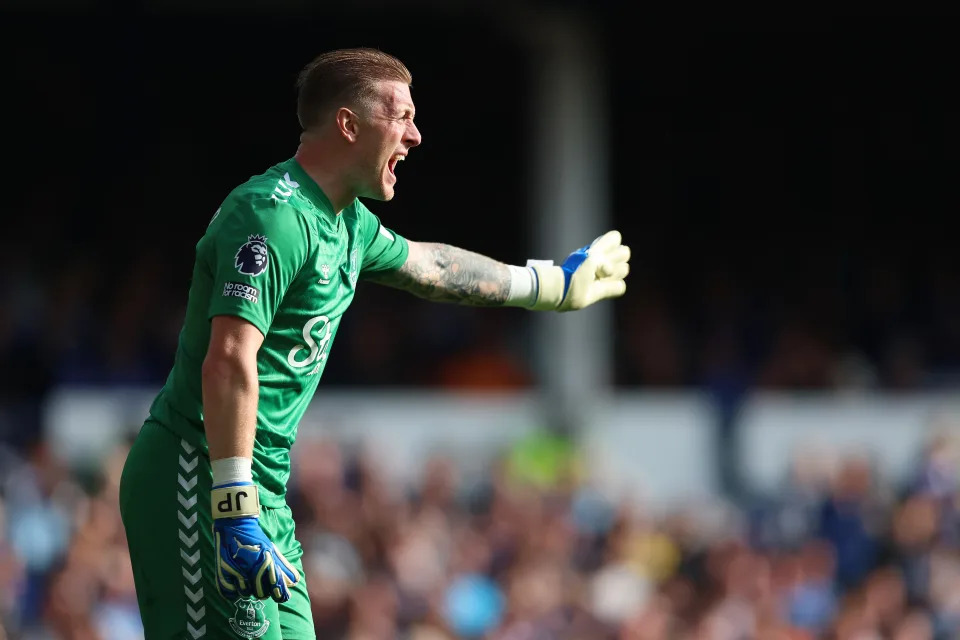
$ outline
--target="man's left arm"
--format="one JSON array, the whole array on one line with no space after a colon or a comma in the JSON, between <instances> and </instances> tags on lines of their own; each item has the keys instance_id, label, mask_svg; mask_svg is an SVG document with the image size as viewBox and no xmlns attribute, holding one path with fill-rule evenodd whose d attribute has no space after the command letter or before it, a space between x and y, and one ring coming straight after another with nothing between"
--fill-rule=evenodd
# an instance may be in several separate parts
<instances>
[{"instance_id":1,"label":"man's left arm","mask_svg":"<svg viewBox=\"0 0 960 640\"><path fill-rule=\"evenodd\" d=\"M367 276L367 280L407 291L417 296L431 301L463 304L473 306L504 306L509 298L511 290L511 270L508 265L483 255L445 244L408 241L408 254L404 263L396 270L373 273Z\"/></svg>"},{"instance_id":2,"label":"man's left arm","mask_svg":"<svg viewBox=\"0 0 960 640\"><path fill-rule=\"evenodd\" d=\"M407 291L424 299L475 306L514 306L537 310L569 311L583 308L600 300L622 296L626 287L624 280L629 271L630 248L622 244L619 232L611 231L572 253L558 267L547 261L532 261L525 267L509 265L480 254L445 244L408 241L409 248L406 260L399 268L368 274L368 280Z\"/></svg>"}]
</instances>

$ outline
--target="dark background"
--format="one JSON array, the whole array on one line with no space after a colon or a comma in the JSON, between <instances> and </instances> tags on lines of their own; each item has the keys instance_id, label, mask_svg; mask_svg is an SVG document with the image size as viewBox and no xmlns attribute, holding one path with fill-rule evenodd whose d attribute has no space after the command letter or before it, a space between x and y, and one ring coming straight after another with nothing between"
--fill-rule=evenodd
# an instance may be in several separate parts
<instances>
[{"instance_id":1,"label":"dark background","mask_svg":"<svg viewBox=\"0 0 960 640\"><path fill-rule=\"evenodd\" d=\"M609 84L610 186L615 224L635 251L629 292L616 305L617 384L628 387L706 386L735 394L754 387L821 388L849 385L920 389L952 383L960 363L958 274L951 223L956 207L957 104L954 94L957 20L950 15L689 15L636 12L603 2L582 14L597 27ZM379 47L402 58L412 71L423 144L402 168L394 202L368 204L388 225L411 239L449 242L516 264L531 256L531 80L539 70L517 35L551 9L581 9L579 3L535 4L524 14L464 2L445 5L372 3L310 11L293 2L228 10L211 5L32 5L3 15L5 122L9 303L3 311L7 387L18 398L58 383L162 382L172 357L196 241L226 192L250 176L292 155L297 145L294 80L300 68L322 50L357 45ZM487 386L536 384L529 363L530 314L516 310L471 310L434 305L373 286L358 297L334 349L325 384ZM461 371L479 349L488 359L468 376Z\"/></svg>"}]
</instances>

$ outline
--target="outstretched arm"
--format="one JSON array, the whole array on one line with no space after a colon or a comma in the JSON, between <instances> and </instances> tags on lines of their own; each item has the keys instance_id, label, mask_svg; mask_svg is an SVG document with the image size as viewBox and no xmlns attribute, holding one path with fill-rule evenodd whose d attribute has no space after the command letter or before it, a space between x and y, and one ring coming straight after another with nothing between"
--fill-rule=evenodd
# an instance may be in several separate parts
<instances>
[{"instance_id":1,"label":"outstretched arm","mask_svg":"<svg viewBox=\"0 0 960 640\"><path fill-rule=\"evenodd\" d=\"M521 267L507 264L473 252L444 244L409 242L409 252L405 262L399 269L371 274L368 279L389 286L407 291L428 300L478 306L516 306L536 310L568 311L582 308L602 299L620 297L625 291L625 278L629 271L630 249L622 244L619 232L611 231L573 253L559 266L553 266L552 262L532 261L530 266Z\"/></svg>"},{"instance_id":2,"label":"outstretched arm","mask_svg":"<svg viewBox=\"0 0 960 640\"><path fill-rule=\"evenodd\" d=\"M408 241L409 251L406 261L399 269L371 274L367 279L385 285L404 290L427 300L477 306L504 306L511 292L511 270L509 266L486 256L445 244Z\"/></svg>"}]
</instances>

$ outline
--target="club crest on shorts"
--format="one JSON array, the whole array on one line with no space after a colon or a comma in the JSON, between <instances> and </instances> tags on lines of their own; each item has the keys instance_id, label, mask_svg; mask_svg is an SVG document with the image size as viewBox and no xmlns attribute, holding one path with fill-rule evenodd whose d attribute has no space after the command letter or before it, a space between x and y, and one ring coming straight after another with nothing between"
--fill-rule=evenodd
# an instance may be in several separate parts
<instances>
[{"instance_id":1,"label":"club crest on shorts","mask_svg":"<svg viewBox=\"0 0 960 640\"><path fill-rule=\"evenodd\" d=\"M266 244L267 238L261 235L248 235L248 241L239 248L235 256L235 266L240 274L255 276L259 275L265 271L268 263L268 254Z\"/></svg>"},{"instance_id":2,"label":"club crest on shorts","mask_svg":"<svg viewBox=\"0 0 960 640\"><path fill-rule=\"evenodd\" d=\"M230 626L236 634L244 638L257 638L263 636L269 627L270 621L265 619L263 612L264 602L256 599L239 599L234 602L236 609L235 616L229 619Z\"/></svg>"}]
</instances>

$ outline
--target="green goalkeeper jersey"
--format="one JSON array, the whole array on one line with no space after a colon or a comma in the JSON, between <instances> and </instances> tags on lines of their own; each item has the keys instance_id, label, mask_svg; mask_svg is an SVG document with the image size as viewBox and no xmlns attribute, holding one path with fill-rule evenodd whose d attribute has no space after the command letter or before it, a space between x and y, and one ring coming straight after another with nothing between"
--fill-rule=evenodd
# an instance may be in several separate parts
<instances>
[{"instance_id":1,"label":"green goalkeeper jersey","mask_svg":"<svg viewBox=\"0 0 960 640\"><path fill-rule=\"evenodd\" d=\"M381 225L377 217L356 199L338 215L315 181L306 175L295 159L288 159L234 189L221 204L196 247L196 257L184 321L172 370L150 410L150 417L206 451L201 386L201 366L208 348L211 318L218 315L236 315L255 325L265 337L257 358L260 388L253 465L254 479L261 488L261 502L269 507L282 505L290 470L289 454L300 421L316 389L342 316L353 299L358 278L368 273L399 268L407 258L407 241Z\"/></svg>"}]
</instances>

